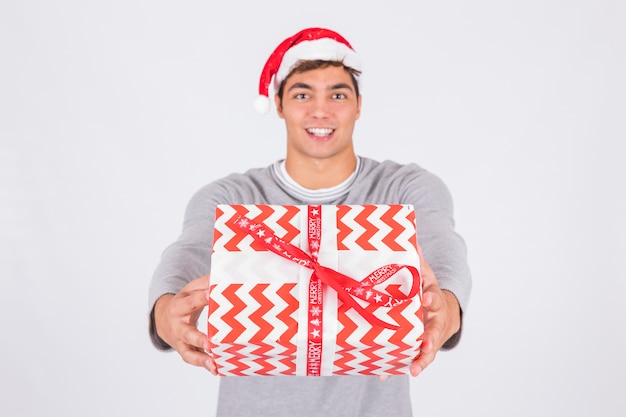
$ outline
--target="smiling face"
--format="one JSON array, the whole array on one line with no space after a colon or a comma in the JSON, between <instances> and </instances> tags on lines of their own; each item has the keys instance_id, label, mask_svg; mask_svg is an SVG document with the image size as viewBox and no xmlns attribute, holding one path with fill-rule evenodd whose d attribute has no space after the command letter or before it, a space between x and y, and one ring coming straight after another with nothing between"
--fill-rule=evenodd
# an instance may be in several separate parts
<instances>
[{"instance_id":1,"label":"smiling face","mask_svg":"<svg viewBox=\"0 0 626 417\"><path fill-rule=\"evenodd\" d=\"M282 89L283 94L282 99L277 95L275 99L278 114L285 122L287 134L287 169L293 177L293 167L310 165L312 164L321 168L346 164L351 174L356 160L352 139L355 123L360 115L361 98L357 95L351 75L341 66L328 66L299 73L294 73L287 78Z\"/></svg>"}]
</instances>

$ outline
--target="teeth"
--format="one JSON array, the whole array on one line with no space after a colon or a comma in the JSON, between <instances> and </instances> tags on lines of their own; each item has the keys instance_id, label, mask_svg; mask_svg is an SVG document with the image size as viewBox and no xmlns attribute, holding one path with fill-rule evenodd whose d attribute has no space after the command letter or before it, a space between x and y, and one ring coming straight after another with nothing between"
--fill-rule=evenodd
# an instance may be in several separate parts
<instances>
[{"instance_id":1,"label":"teeth","mask_svg":"<svg viewBox=\"0 0 626 417\"><path fill-rule=\"evenodd\" d=\"M311 128L306 130L308 131L308 132L316 136L326 136L330 135L333 131L333 129L327 128Z\"/></svg>"}]
</instances>

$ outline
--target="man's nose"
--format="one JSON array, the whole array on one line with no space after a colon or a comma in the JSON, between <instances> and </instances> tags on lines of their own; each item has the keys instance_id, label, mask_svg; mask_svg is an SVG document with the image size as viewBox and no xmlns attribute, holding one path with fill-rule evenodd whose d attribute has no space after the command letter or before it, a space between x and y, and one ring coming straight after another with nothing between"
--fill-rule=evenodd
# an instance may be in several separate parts
<instances>
[{"instance_id":1,"label":"man's nose","mask_svg":"<svg viewBox=\"0 0 626 417\"><path fill-rule=\"evenodd\" d=\"M317 98L312 104L312 116L318 118L324 118L328 116L328 101L323 98Z\"/></svg>"}]
</instances>

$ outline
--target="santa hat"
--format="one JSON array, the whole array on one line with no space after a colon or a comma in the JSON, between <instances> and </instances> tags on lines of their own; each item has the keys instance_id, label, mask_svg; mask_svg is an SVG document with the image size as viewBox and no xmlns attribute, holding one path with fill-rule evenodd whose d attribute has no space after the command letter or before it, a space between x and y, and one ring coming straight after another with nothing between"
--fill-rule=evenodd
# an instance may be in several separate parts
<instances>
[{"instance_id":1,"label":"santa hat","mask_svg":"<svg viewBox=\"0 0 626 417\"><path fill-rule=\"evenodd\" d=\"M282 82L289 74L298 61L307 60L341 61L347 67L361 71L361 63L359 57L345 38L333 31L321 28L307 28L284 40L273 52L268 59L260 76L259 89L259 95L254 103L255 110L262 115L269 111L269 85L273 76L276 91Z\"/></svg>"}]
</instances>

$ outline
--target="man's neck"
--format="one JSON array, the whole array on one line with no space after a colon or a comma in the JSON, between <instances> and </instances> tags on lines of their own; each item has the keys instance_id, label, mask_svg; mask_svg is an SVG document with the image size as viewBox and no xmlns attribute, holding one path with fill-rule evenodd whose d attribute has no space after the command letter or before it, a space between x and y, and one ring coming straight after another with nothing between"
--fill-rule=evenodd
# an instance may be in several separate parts
<instances>
[{"instance_id":1,"label":"man's neck","mask_svg":"<svg viewBox=\"0 0 626 417\"><path fill-rule=\"evenodd\" d=\"M350 154L342 158L314 159L309 158L297 160L288 156L285 161L285 168L291 178L303 187L312 190L333 187L341 183L350 177L356 168L357 159L355 154Z\"/></svg>"}]
</instances>

